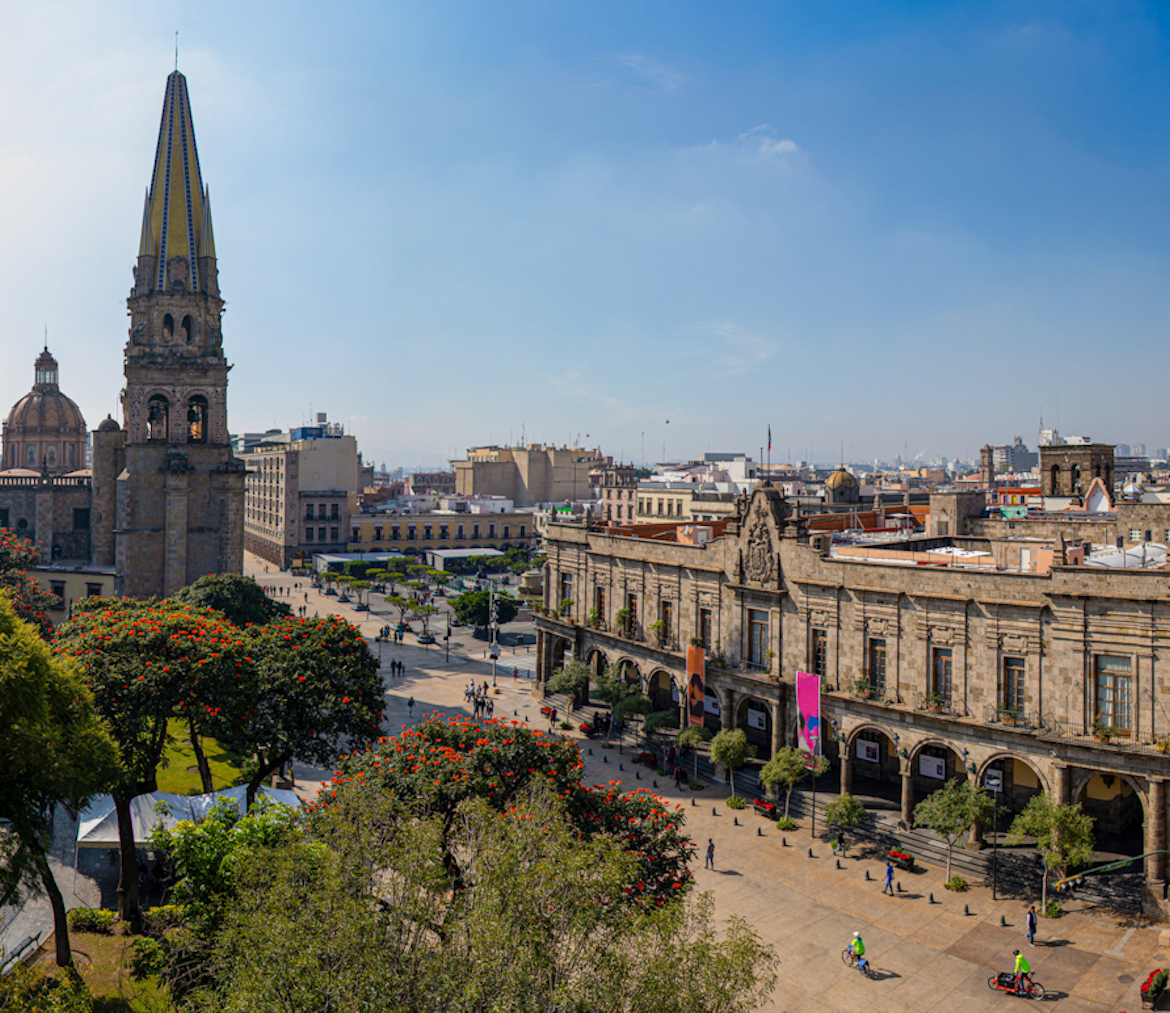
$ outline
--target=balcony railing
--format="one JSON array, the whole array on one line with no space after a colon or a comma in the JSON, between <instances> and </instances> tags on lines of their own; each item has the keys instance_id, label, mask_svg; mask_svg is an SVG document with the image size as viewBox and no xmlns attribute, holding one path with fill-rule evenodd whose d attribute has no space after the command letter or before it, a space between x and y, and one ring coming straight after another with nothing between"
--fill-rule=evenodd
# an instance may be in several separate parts
<instances>
[{"instance_id":1,"label":"balcony railing","mask_svg":"<svg viewBox=\"0 0 1170 1013\"><path fill-rule=\"evenodd\" d=\"M1038 713L1014 708L1005 708L992 705L987 705L984 709L984 722L988 724L996 724L1015 728L1026 731L1038 731L1043 727L1043 723Z\"/></svg>"},{"instance_id":2,"label":"balcony railing","mask_svg":"<svg viewBox=\"0 0 1170 1013\"><path fill-rule=\"evenodd\" d=\"M1170 735L1159 738L1127 728L1118 728L1073 721L1063 721L1046 715L1042 720L1040 734L1045 739L1111 749L1123 752L1134 752L1170 756Z\"/></svg>"},{"instance_id":3,"label":"balcony railing","mask_svg":"<svg viewBox=\"0 0 1170 1013\"><path fill-rule=\"evenodd\" d=\"M959 712L954 703L953 698L939 694L915 692L912 698L915 709L931 713L935 713L950 716L959 716Z\"/></svg>"}]
</instances>

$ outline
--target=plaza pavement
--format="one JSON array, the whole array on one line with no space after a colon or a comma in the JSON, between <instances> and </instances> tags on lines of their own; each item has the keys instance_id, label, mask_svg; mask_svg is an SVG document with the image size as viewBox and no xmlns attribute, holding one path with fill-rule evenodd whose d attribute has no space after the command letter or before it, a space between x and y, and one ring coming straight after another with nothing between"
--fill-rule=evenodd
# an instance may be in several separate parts
<instances>
[{"instance_id":1,"label":"plaza pavement","mask_svg":"<svg viewBox=\"0 0 1170 1013\"><path fill-rule=\"evenodd\" d=\"M717 917L743 916L780 955L779 982L767 1011L872 1013L937 1010L959 1013L1014 1009L1025 1000L988 989L987 979L998 970L1011 970L1013 948L1022 948L1050 997L1044 1005L1069 1013L1139 1011L1139 986L1151 970L1170 961L1157 939L1161 925L1064 901L1068 913L1056 920L1041 919L1037 947L1029 948L1024 937L1025 901L991 899L990 890L978 886L958 896L943 889L944 870L932 867L898 877L903 891L894 897L881 895L884 862L852 851L838 869L828 841L811 839L807 826L786 835L748 809L735 813L724 805L726 789L711 785L697 793L674 791L672 779L662 778L657 793L684 806L687 827L699 853L694 863L697 889L712 892ZM469 713L462 694L470 680L492 680L483 644L461 631L453 640L449 665L441 648L410 645L384 646L383 671L387 686L387 731L392 734L428 712ZM499 664L495 717L518 718L547 731L527 679L512 681L512 663L530 673L534 656L506 651ZM628 755L582 739L587 782L618 780L630 789L652 786L654 774L644 768L638 781ZM335 612L359 623L370 637L391 618L385 615L368 617L308 589L310 612ZM862 933L878 977L869 981L844 966L839 956L855 930ZM328 772L296 765L297 791L312 798ZM294 578L266 572L250 557L249 571L265 584L292 583ZM709 837L716 843L715 871L702 869L702 851ZM391 657L407 665L403 678L389 678ZM407 715L406 701L415 698L414 716Z\"/></svg>"}]
</instances>

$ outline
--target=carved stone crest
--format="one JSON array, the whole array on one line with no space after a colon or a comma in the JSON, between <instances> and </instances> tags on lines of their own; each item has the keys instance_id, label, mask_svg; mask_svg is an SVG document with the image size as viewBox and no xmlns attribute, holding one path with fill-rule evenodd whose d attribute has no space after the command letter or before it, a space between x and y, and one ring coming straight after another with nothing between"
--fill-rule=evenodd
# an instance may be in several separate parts
<instances>
[{"instance_id":1,"label":"carved stone crest","mask_svg":"<svg viewBox=\"0 0 1170 1013\"><path fill-rule=\"evenodd\" d=\"M745 574L748 580L760 583L767 581L772 577L774 570L774 553L770 530L762 511L758 511L752 521L749 530L745 563Z\"/></svg>"}]
</instances>

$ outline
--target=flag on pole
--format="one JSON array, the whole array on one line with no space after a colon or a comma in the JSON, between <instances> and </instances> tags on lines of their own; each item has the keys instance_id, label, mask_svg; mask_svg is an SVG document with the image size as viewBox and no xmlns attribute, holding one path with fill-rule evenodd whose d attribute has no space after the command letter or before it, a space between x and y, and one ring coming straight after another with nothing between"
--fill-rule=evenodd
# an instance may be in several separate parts
<instances>
[{"instance_id":1,"label":"flag on pole","mask_svg":"<svg viewBox=\"0 0 1170 1013\"><path fill-rule=\"evenodd\" d=\"M772 437L770 423L768 426L768 435L767 448L770 453L772 446Z\"/></svg>"}]
</instances>

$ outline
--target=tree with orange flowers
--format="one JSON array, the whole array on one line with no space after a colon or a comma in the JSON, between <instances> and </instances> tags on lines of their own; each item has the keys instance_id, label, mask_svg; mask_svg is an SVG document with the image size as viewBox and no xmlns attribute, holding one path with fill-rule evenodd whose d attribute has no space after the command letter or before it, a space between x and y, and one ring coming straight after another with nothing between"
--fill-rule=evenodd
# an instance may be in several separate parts
<instances>
[{"instance_id":1,"label":"tree with orange flowers","mask_svg":"<svg viewBox=\"0 0 1170 1013\"><path fill-rule=\"evenodd\" d=\"M216 613L175 602L93 598L77 604L74 617L60 628L53 642L57 653L75 659L93 696L98 713L105 719L120 750L121 770L111 790L118 818L121 858L119 913L124 920L139 920L136 857L129 802L136 796L157 789L157 772L166 745L168 718L179 715L187 722L194 742L218 719L216 702L242 675L245 659L243 634Z\"/></svg>"},{"instance_id":2,"label":"tree with orange flowers","mask_svg":"<svg viewBox=\"0 0 1170 1013\"><path fill-rule=\"evenodd\" d=\"M262 782L294 758L321 766L331 765L342 748L362 750L380 735L385 696L376 658L356 627L336 615L309 619L280 619L243 631L247 652L239 685L223 697L221 710L217 717L215 737L258 761L246 788L249 806Z\"/></svg>"},{"instance_id":3,"label":"tree with orange flowers","mask_svg":"<svg viewBox=\"0 0 1170 1013\"><path fill-rule=\"evenodd\" d=\"M695 850L682 832L683 813L646 790L624 793L617 782L591 786L582 783L583 764L575 743L544 735L520 722L499 720L478 724L462 717L450 719L433 717L342 760L332 783L321 792L320 805L329 806L341 785L355 782L389 794L422 818L436 817L449 828L462 801L481 798L501 812L530 795L535 785L557 797L567 817L585 838L602 835L615 839L638 860L639 875L631 887L637 895L665 901L682 894L693 881L687 865ZM461 876L458 858L452 852L451 861L457 879Z\"/></svg>"},{"instance_id":4,"label":"tree with orange flowers","mask_svg":"<svg viewBox=\"0 0 1170 1013\"><path fill-rule=\"evenodd\" d=\"M17 617L34 625L45 639L53 634L53 625L49 613L51 608L61 608L62 604L56 596L42 587L29 571L39 565L40 551L32 541L20 537L6 530L0 530L0 590L7 593Z\"/></svg>"}]
</instances>

